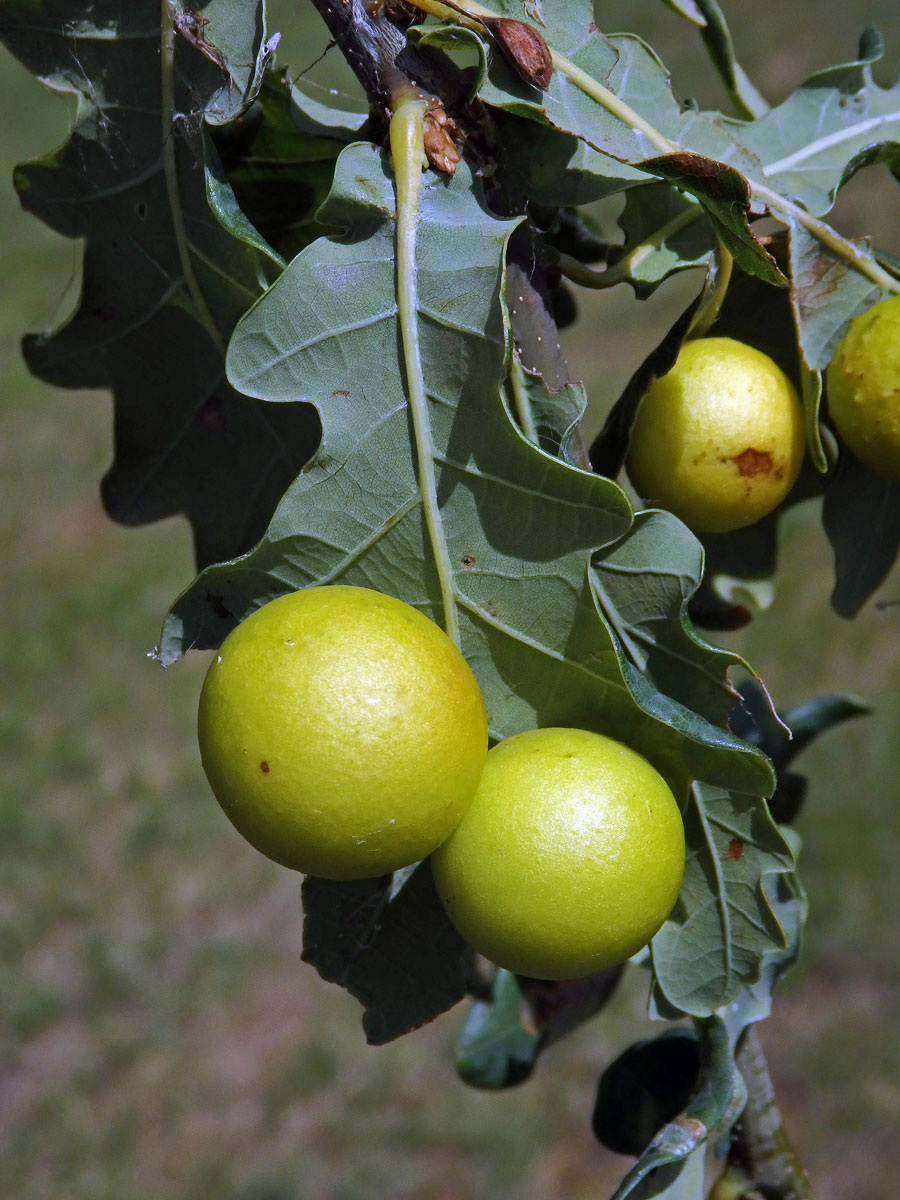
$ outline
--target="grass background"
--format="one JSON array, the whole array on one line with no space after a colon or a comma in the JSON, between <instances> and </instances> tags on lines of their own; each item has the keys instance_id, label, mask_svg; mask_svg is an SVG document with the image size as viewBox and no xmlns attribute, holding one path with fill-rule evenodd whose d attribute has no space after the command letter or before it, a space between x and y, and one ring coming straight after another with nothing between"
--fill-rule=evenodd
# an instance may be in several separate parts
<instances>
[{"instance_id":1,"label":"grass background","mask_svg":"<svg viewBox=\"0 0 900 1200\"><path fill-rule=\"evenodd\" d=\"M0 229L0 329L2 602L0 744L0 1193L24 1200L213 1200L583 1198L606 1195L629 1163L592 1143L588 1127L594 1081L605 1063L648 1026L640 977L630 981L608 1012L547 1054L532 1082L501 1096L480 1095L456 1081L450 1059L459 1011L385 1049L363 1044L356 1003L300 962L299 881L245 847L221 815L199 770L192 723L205 661L199 655L164 673L147 660L167 604L193 576L187 527L178 519L140 530L118 529L102 513L96 486L111 457L110 402L103 393L57 393L27 376L17 345L22 333L61 321L77 296L78 250L20 212L9 179L13 163L48 151L67 134L69 111L0 51ZM896 1200L900 1119L898 791L900 748L900 606L869 604L855 623L842 622L828 608L831 561L813 504L786 521L775 605L734 641L760 670L781 706L829 689L855 691L875 706L874 714L826 737L798 761L813 782L799 826L812 911L804 961L778 993L774 1018L762 1030L787 1123L820 1197ZM811 70L851 58L861 26L874 19L888 36L889 79L900 57L900 17L892 0L812 4L787 1L728 8L742 60L773 101ZM696 284L683 277L640 308L622 291L588 298L571 342L571 363L603 406ZM659 3L615 0L603 6L603 28L632 28L646 35L673 71L678 91L725 104L688 27ZM836 220L847 233L876 232L881 243L900 253L900 202L896 185L876 168L849 186ZM286 5L275 12L306 63L325 47ZM878 599L900 602L900 571L893 571Z\"/></svg>"}]
</instances>

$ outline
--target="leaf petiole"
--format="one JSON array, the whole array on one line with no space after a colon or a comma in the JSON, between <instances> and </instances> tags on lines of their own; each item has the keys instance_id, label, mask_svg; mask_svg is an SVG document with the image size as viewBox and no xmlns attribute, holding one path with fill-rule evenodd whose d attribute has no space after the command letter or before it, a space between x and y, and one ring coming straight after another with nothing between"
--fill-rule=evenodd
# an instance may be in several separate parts
<instances>
[{"instance_id":1,"label":"leaf petiole","mask_svg":"<svg viewBox=\"0 0 900 1200\"><path fill-rule=\"evenodd\" d=\"M630 280L640 263L655 252L670 237L704 216L704 210L693 197L685 196L692 204L655 230L653 234L632 247L630 251L604 270L593 268L564 253L559 254L557 265L564 276L580 286L593 289L605 289Z\"/></svg>"},{"instance_id":2,"label":"leaf petiole","mask_svg":"<svg viewBox=\"0 0 900 1200\"><path fill-rule=\"evenodd\" d=\"M398 98L394 104L389 127L389 141L396 188L396 279L398 310L409 404L415 440L418 479L425 519L439 581L446 632L458 646L460 642L456 588L438 504L432 440L418 330L418 306L416 252L416 233L419 216L419 201L424 155L424 118L426 103L406 95Z\"/></svg>"},{"instance_id":3,"label":"leaf petiole","mask_svg":"<svg viewBox=\"0 0 900 1200\"><path fill-rule=\"evenodd\" d=\"M705 336L716 320L724 302L733 272L734 258L720 239L710 261L703 296L692 318L686 334L687 339Z\"/></svg>"}]
</instances>

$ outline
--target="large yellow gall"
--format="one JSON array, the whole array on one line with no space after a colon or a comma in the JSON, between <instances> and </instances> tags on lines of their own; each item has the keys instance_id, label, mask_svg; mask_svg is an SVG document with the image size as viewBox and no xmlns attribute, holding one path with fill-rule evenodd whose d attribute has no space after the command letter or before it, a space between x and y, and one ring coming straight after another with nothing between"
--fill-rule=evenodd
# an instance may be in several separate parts
<instances>
[{"instance_id":1,"label":"large yellow gall","mask_svg":"<svg viewBox=\"0 0 900 1200\"><path fill-rule=\"evenodd\" d=\"M427 617L399 600L365 588L332 586L302 590L273 600L246 618L226 639L211 664L200 696L198 732L202 763L216 797L235 826L261 853L290 868L331 879L368 878L406 866L431 853L456 826L475 793L487 752L487 727L482 695L473 674L451 639Z\"/></svg>"},{"instance_id":2,"label":"large yellow gall","mask_svg":"<svg viewBox=\"0 0 900 1200\"><path fill-rule=\"evenodd\" d=\"M474 949L509 970L537 978L573 979L626 960L649 941L671 911L679 892L686 860L683 822L673 794L658 772L634 750L607 737L580 729L548 728L515 735L490 750L474 801L453 834L431 858L437 891L453 924Z\"/></svg>"},{"instance_id":3,"label":"large yellow gall","mask_svg":"<svg viewBox=\"0 0 900 1200\"><path fill-rule=\"evenodd\" d=\"M791 382L772 359L754 348L729 338L713 337L685 342L671 371L653 381L638 408L625 465L636 491L647 503L667 508L697 532L727 532L755 523L775 508L787 496L802 466L805 438L802 406Z\"/></svg>"},{"instance_id":4,"label":"large yellow gall","mask_svg":"<svg viewBox=\"0 0 900 1200\"><path fill-rule=\"evenodd\" d=\"M856 457L873 471L900 483L900 295L879 303L852 320L827 369L826 381L829 412L838 434Z\"/></svg>"}]
</instances>

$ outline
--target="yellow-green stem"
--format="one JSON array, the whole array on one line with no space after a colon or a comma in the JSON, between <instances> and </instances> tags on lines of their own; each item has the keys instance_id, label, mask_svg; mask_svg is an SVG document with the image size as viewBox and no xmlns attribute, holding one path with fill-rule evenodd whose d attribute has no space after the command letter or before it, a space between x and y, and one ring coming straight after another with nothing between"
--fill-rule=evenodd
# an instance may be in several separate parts
<instances>
[{"instance_id":1,"label":"yellow-green stem","mask_svg":"<svg viewBox=\"0 0 900 1200\"><path fill-rule=\"evenodd\" d=\"M390 120L389 137L396 192L396 280L398 309L408 396L416 449L418 480L426 523L439 582L446 631L456 644L460 644L456 588L438 504L432 438L418 332L418 314L416 244L422 171L424 160L424 101L405 96L395 102Z\"/></svg>"},{"instance_id":2,"label":"yellow-green stem","mask_svg":"<svg viewBox=\"0 0 900 1200\"><path fill-rule=\"evenodd\" d=\"M480 16L489 18L496 15L474 3L467 3L464 7L449 3L443 3L439 0L410 0L412 6L424 12L443 20L452 21L465 27L480 30L484 28L483 21L477 18Z\"/></svg>"},{"instance_id":3,"label":"yellow-green stem","mask_svg":"<svg viewBox=\"0 0 900 1200\"><path fill-rule=\"evenodd\" d=\"M732 275L734 262L733 257L720 240L709 268L714 272L711 288L702 300L691 321L687 336L691 338L697 338L705 335L718 317L725 299Z\"/></svg>"},{"instance_id":4,"label":"yellow-green stem","mask_svg":"<svg viewBox=\"0 0 900 1200\"><path fill-rule=\"evenodd\" d=\"M598 289L608 288L628 281L641 261L656 250L665 239L703 216L703 210L698 203L676 215L654 232L652 240L646 239L604 271L593 268L568 255L560 253L557 264L563 274L573 282L587 288Z\"/></svg>"},{"instance_id":5,"label":"yellow-green stem","mask_svg":"<svg viewBox=\"0 0 900 1200\"><path fill-rule=\"evenodd\" d=\"M662 154L669 154L678 152L680 148L666 137L611 91L567 59L551 49L551 56L554 69L565 75L570 81L590 98L631 128L640 133Z\"/></svg>"}]
</instances>

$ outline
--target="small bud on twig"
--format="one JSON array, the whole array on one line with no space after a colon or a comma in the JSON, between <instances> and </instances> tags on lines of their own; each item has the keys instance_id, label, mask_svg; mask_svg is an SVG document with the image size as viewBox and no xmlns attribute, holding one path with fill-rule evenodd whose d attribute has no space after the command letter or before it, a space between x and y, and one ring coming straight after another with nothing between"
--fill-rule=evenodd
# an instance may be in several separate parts
<instances>
[{"instance_id":1,"label":"small bud on twig","mask_svg":"<svg viewBox=\"0 0 900 1200\"><path fill-rule=\"evenodd\" d=\"M430 164L436 169L450 175L454 173L460 158L453 136L456 132L455 124L442 107L437 105L424 114L424 150Z\"/></svg>"}]
</instances>

